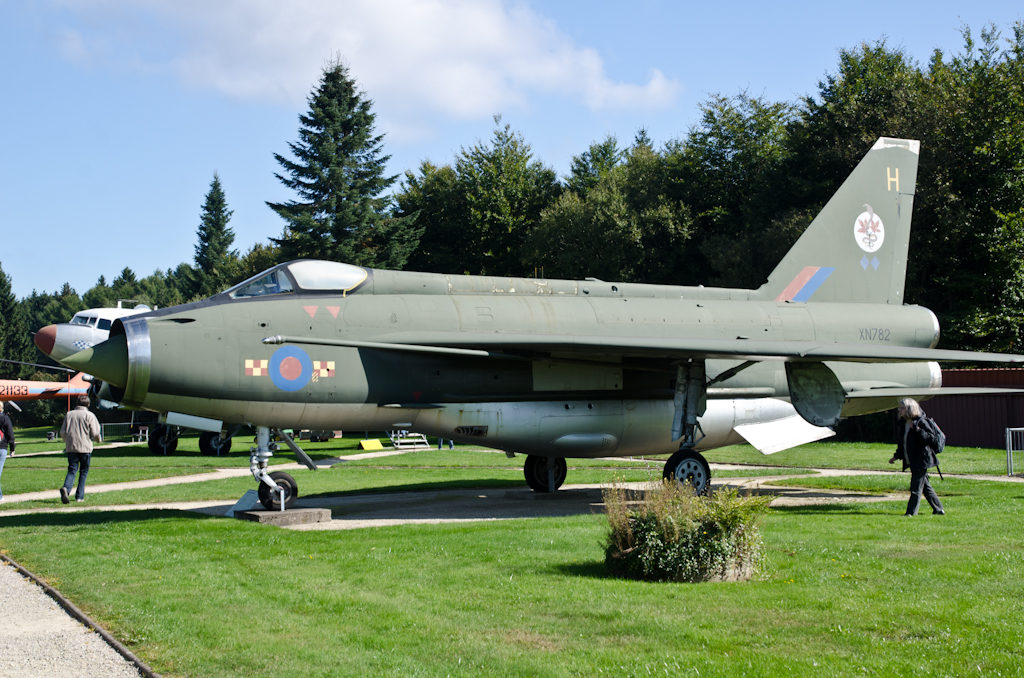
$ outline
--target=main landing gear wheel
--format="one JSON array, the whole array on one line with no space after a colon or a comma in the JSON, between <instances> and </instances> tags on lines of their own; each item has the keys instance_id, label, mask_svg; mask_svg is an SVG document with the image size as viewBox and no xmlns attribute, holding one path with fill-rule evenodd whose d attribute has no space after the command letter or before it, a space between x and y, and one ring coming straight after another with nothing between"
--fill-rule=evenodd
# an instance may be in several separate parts
<instances>
[{"instance_id":1,"label":"main landing gear wheel","mask_svg":"<svg viewBox=\"0 0 1024 678\"><path fill-rule=\"evenodd\" d=\"M564 458L552 458L529 455L524 463L524 473L527 484L536 492L551 492L549 469L554 470L554 490L558 489L564 482L567 476L567 465Z\"/></svg>"},{"instance_id":2,"label":"main landing gear wheel","mask_svg":"<svg viewBox=\"0 0 1024 678\"><path fill-rule=\"evenodd\" d=\"M292 508L298 495L298 491L297 484L294 478L285 472L274 472L269 474L269 477L285 490L285 509ZM281 510L280 498L280 494L265 483L261 482L258 488L258 493L259 499L262 504L267 510L276 511Z\"/></svg>"},{"instance_id":3,"label":"main landing gear wheel","mask_svg":"<svg viewBox=\"0 0 1024 678\"><path fill-rule=\"evenodd\" d=\"M148 440L148 446L151 452L158 455L169 455L175 453L177 446L177 431L166 425L156 425L151 428Z\"/></svg>"},{"instance_id":4,"label":"main landing gear wheel","mask_svg":"<svg viewBox=\"0 0 1024 678\"><path fill-rule=\"evenodd\" d=\"M664 479L669 480L673 479L682 484L690 483L696 495L705 495L709 493L711 486L710 480L711 476L710 466L703 456L691 450L680 450L671 456L666 463L663 474Z\"/></svg>"},{"instance_id":5,"label":"main landing gear wheel","mask_svg":"<svg viewBox=\"0 0 1024 678\"><path fill-rule=\"evenodd\" d=\"M231 446L231 438L221 438L220 433L208 432L203 432L199 438L199 448L201 453L206 456L220 456L229 454Z\"/></svg>"}]
</instances>

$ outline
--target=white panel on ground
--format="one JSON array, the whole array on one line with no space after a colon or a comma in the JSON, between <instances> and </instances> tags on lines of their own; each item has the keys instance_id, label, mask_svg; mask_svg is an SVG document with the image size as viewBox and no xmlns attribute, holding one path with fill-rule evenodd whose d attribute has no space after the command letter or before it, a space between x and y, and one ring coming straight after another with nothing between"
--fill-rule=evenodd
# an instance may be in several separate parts
<instances>
[{"instance_id":1,"label":"white panel on ground","mask_svg":"<svg viewBox=\"0 0 1024 678\"><path fill-rule=\"evenodd\" d=\"M766 455L835 435L835 432L828 428L815 426L807 422L798 415L769 422L738 425L734 430L761 452Z\"/></svg>"},{"instance_id":2,"label":"white panel on ground","mask_svg":"<svg viewBox=\"0 0 1024 678\"><path fill-rule=\"evenodd\" d=\"M259 502L258 492L255 490L247 490L246 492L232 508L225 513L225 517L234 517L235 511L248 511L253 509Z\"/></svg>"}]
</instances>

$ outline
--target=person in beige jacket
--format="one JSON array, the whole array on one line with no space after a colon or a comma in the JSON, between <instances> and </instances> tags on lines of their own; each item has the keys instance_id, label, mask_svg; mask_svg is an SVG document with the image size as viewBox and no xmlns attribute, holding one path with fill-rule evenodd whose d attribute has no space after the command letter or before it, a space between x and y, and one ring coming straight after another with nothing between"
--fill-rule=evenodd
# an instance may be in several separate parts
<instances>
[{"instance_id":1,"label":"person in beige jacket","mask_svg":"<svg viewBox=\"0 0 1024 678\"><path fill-rule=\"evenodd\" d=\"M77 407L66 415L60 431L60 437L65 441L65 451L68 457L68 471L64 484L60 489L61 500L65 504L69 503L69 492L74 485L76 473L78 475L78 483L75 497L78 502L84 501L86 480L90 465L93 448L92 440L100 441L101 431L97 417L89 410L90 400L85 394L78 397Z\"/></svg>"}]
</instances>

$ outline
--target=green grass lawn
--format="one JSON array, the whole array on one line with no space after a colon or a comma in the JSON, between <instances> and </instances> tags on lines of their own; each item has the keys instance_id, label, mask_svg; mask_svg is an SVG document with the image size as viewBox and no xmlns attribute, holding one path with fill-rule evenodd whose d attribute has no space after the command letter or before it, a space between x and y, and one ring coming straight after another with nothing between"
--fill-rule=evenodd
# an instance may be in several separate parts
<instances>
[{"instance_id":1,"label":"green grass lawn","mask_svg":"<svg viewBox=\"0 0 1024 678\"><path fill-rule=\"evenodd\" d=\"M23 493L57 489L62 486L66 476L66 464L58 468L49 468L43 469L29 468L5 469L2 479L2 485L5 496ZM108 483L117 483L196 474L209 473L213 469L180 467L141 468L137 467L121 468L107 468L100 466L91 466L87 479L87 487ZM24 508L23 502L19 507Z\"/></svg>"},{"instance_id":2,"label":"green grass lawn","mask_svg":"<svg viewBox=\"0 0 1024 678\"><path fill-rule=\"evenodd\" d=\"M764 456L750 445L737 445L709 451L703 454L709 462L780 465L780 466L893 470L894 466L887 464L895 449L895 444L861 443L815 442ZM1006 475L1006 450L958 447L946 447L939 459L943 472L969 474Z\"/></svg>"},{"instance_id":3,"label":"green grass lawn","mask_svg":"<svg viewBox=\"0 0 1024 678\"><path fill-rule=\"evenodd\" d=\"M820 476L804 477L774 481L768 481L765 485L774 485L870 492L882 494L896 491L909 492L910 472L898 474L885 475L828 477ZM940 497L960 495L963 486L971 487L974 481L951 477L940 479L937 474L930 474L930 482ZM926 509L928 504L923 503Z\"/></svg>"},{"instance_id":4,"label":"green grass lawn","mask_svg":"<svg viewBox=\"0 0 1024 678\"><path fill-rule=\"evenodd\" d=\"M177 451L171 455L154 455L145 444L141 444L110 448L97 448L93 453L88 480L89 485L199 474L218 468L248 468L250 439L241 436L235 439L232 453L224 456L204 456L198 450L198 436L180 437ZM14 456L8 456L2 479L4 494L8 495L58 488L64 481L68 459L62 454L35 456L30 453L46 450L19 442ZM301 446L314 461L353 453L358 444L357 440L347 438L323 443L305 443ZM270 460L273 466L297 461L290 450L282 449ZM13 507L22 508L38 504L34 503L4 504L0 510ZM47 429L34 430L37 438L43 438ZM63 450L63 444L56 444L55 450ZM42 443L54 447L55 443Z\"/></svg>"},{"instance_id":5,"label":"green grass lawn","mask_svg":"<svg viewBox=\"0 0 1024 678\"><path fill-rule=\"evenodd\" d=\"M348 466L342 464L313 471L303 469L288 471L296 479L301 497L329 497L371 492L425 491L460 488L526 487L521 468L382 468ZM87 493L86 501L94 505L137 504L177 501L199 501L222 500L232 503L248 490L257 487L249 475L243 477L91 494ZM648 481L653 477L650 470L645 468L575 470L569 481L576 483L599 483ZM0 506L0 511L60 506L59 499L20 502L6 502ZM4 471L4 492L9 495L7 475Z\"/></svg>"},{"instance_id":6,"label":"green grass lawn","mask_svg":"<svg viewBox=\"0 0 1024 678\"><path fill-rule=\"evenodd\" d=\"M903 519L901 503L788 508L771 511L763 528L768 554L765 572L753 582L730 584L657 584L610 579L603 568L604 521L600 516L446 525L417 525L335 532L295 532L238 521L171 512L44 514L0 518L0 548L48 580L166 676L574 676L1019 675L1024 671L1024 599L1017 594L1024 571L1024 487L957 479L954 494L942 494L949 516Z\"/></svg>"},{"instance_id":7,"label":"green grass lawn","mask_svg":"<svg viewBox=\"0 0 1024 678\"><path fill-rule=\"evenodd\" d=\"M353 460L345 463L355 467L394 468L511 468L522 469L525 458L522 454L509 459L504 452L484 448L458 446L453 450L423 450L400 455ZM666 457L600 458L596 459L572 458L566 460L570 475L566 482L583 482L575 480L575 471L630 469L648 469L653 478L660 478L664 467ZM732 477L764 475L778 475L778 469L745 469L735 471L721 471L714 474L719 477Z\"/></svg>"},{"instance_id":8,"label":"green grass lawn","mask_svg":"<svg viewBox=\"0 0 1024 678\"><path fill-rule=\"evenodd\" d=\"M512 459L490 450L456 448L452 450L429 450L342 463L313 472L304 469L290 471L298 484L301 496L340 496L361 492L388 492L473 487L524 487L522 455ZM87 483L91 485L211 472L213 466L226 466L210 461L227 458L205 457L196 452L156 458L145 448L118 448L95 452ZM86 502L95 505L138 504L178 501L234 501L256 484L250 475L242 477L176 485L92 493L87 489ZM567 483L641 482L661 479L663 462L659 460L638 461L571 459ZM17 457L9 460L3 476L4 495L58 488L65 478L66 457ZM60 506L59 499L0 503L0 511ZM720 478L779 474L778 469L744 469L716 473ZM278 462L291 461L287 456L276 456Z\"/></svg>"}]
</instances>

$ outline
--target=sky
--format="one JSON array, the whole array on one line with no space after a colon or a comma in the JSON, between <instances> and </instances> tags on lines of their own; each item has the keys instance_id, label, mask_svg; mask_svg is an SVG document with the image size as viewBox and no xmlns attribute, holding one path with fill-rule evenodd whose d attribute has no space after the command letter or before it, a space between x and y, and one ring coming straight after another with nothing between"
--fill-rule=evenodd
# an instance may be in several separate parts
<instances>
[{"instance_id":1,"label":"sky","mask_svg":"<svg viewBox=\"0 0 1024 678\"><path fill-rule=\"evenodd\" d=\"M264 204L296 197L276 179L275 153L287 155L325 62L340 56L373 104L391 173L400 177L426 161L451 163L460 150L491 139L495 114L525 137L536 158L565 176L573 158L611 133L626 146L643 127L657 146L682 136L699 120L699 105L711 95L745 92L777 101L815 94L818 82L837 68L839 51L882 40L925 64L936 48L951 55L963 49L962 26L969 26L975 35L992 22L1007 36L1024 16L1019 0L823 3L819 1L702 3L654 0L512 2L472 0L0 0L0 264L17 296L56 291L66 282L82 295L104 275L109 283L127 265L140 277L193 261L202 204L215 172L222 180L239 251L281 234L284 222Z\"/></svg>"}]
</instances>

